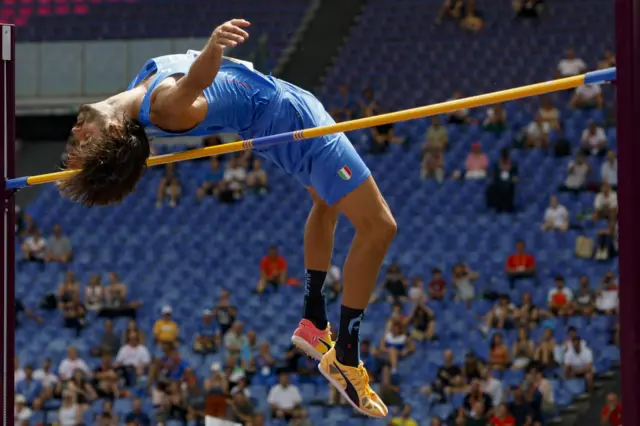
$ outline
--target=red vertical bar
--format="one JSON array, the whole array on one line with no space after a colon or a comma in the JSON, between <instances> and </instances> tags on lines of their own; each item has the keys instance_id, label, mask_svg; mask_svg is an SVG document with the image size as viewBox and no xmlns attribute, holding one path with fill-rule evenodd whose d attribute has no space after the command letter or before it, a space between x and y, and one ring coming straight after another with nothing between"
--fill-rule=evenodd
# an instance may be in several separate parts
<instances>
[{"instance_id":1,"label":"red vertical bar","mask_svg":"<svg viewBox=\"0 0 640 426\"><path fill-rule=\"evenodd\" d=\"M640 4L633 0L616 0L616 41L617 75L616 81L619 178L619 231L620 307L620 320L623 421L623 425L640 425L640 406L638 402L637 389L640 382L640 338L640 312L637 305L640 300L640 264L637 260L637 245L640 240L640 226L636 226L640 211L640 199L637 195L638 191L637 184L640 180L640 169L636 166L640 157L640 142L637 126L634 122L640 114L640 83L637 79L640 71Z\"/></svg>"},{"instance_id":2,"label":"red vertical bar","mask_svg":"<svg viewBox=\"0 0 640 426\"><path fill-rule=\"evenodd\" d=\"M2 404L2 425L14 425L14 380L15 326L14 322L15 292L15 212L14 199L5 190L5 179L15 177L15 28L11 25L0 24L1 67L0 78L2 89L2 99L0 103L0 126L3 143L0 156L0 164L2 175L0 186L3 196L2 248L0 252L2 259L0 270L2 277L2 288L0 292L0 305L2 318L0 343L2 382L0 389L0 400Z\"/></svg>"}]
</instances>

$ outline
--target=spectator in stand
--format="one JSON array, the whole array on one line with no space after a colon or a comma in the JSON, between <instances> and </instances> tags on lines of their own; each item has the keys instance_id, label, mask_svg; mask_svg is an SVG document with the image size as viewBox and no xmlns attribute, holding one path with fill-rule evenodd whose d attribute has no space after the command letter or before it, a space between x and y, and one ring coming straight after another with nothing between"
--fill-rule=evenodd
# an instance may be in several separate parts
<instances>
[{"instance_id":1,"label":"spectator in stand","mask_svg":"<svg viewBox=\"0 0 640 426\"><path fill-rule=\"evenodd\" d=\"M464 361L462 367L463 377L466 384L470 385L475 380L480 380L482 377L482 372L484 368L482 361L472 352L468 352L465 356Z\"/></svg>"},{"instance_id":2,"label":"spectator in stand","mask_svg":"<svg viewBox=\"0 0 640 426\"><path fill-rule=\"evenodd\" d=\"M267 285L270 285L274 291L277 291L279 285L285 285L287 273L287 262L285 258L279 254L277 247L271 246L268 250L267 255L263 257L260 263L260 278L257 286L256 293L261 294L263 293Z\"/></svg>"},{"instance_id":3,"label":"spectator in stand","mask_svg":"<svg viewBox=\"0 0 640 426\"><path fill-rule=\"evenodd\" d=\"M560 113L559 109L555 107L548 96L541 96L540 99L541 103L540 107L536 113L540 116L545 126L548 126L549 130L560 130Z\"/></svg>"},{"instance_id":4,"label":"spectator in stand","mask_svg":"<svg viewBox=\"0 0 640 426\"><path fill-rule=\"evenodd\" d=\"M503 148L500 157L494 168L492 176L492 180L487 188L487 204L489 208L493 208L499 213L512 213L515 209L515 191L518 180L518 166L510 158L509 149Z\"/></svg>"},{"instance_id":5,"label":"spectator in stand","mask_svg":"<svg viewBox=\"0 0 640 426\"><path fill-rule=\"evenodd\" d=\"M359 113L360 117L366 117L374 115L377 109L377 105L374 94L373 90L369 87L364 89L358 102L359 109Z\"/></svg>"},{"instance_id":6,"label":"spectator in stand","mask_svg":"<svg viewBox=\"0 0 640 426\"><path fill-rule=\"evenodd\" d=\"M219 187L224 177L224 171L221 166L220 157L215 156L210 159L210 168L205 175L202 183L196 192L197 200L202 200L207 195L212 195L217 197L219 194Z\"/></svg>"},{"instance_id":7,"label":"spectator in stand","mask_svg":"<svg viewBox=\"0 0 640 426\"><path fill-rule=\"evenodd\" d=\"M385 353L390 364L392 375L397 372L398 365L400 360L411 354L415 351L415 346L413 342L403 331L403 327L401 321L394 321L389 330L381 339L380 348L381 352Z\"/></svg>"},{"instance_id":8,"label":"spectator in stand","mask_svg":"<svg viewBox=\"0 0 640 426\"><path fill-rule=\"evenodd\" d=\"M515 316L520 327L536 328L540 320L550 315L545 311L533 304L531 292L525 292L522 296L520 305L517 310Z\"/></svg>"},{"instance_id":9,"label":"spectator in stand","mask_svg":"<svg viewBox=\"0 0 640 426\"><path fill-rule=\"evenodd\" d=\"M534 117L534 120L525 127L524 132L524 148L547 148L549 144L548 136L551 128L542 118L541 114L537 113Z\"/></svg>"},{"instance_id":10,"label":"spectator in stand","mask_svg":"<svg viewBox=\"0 0 640 426\"><path fill-rule=\"evenodd\" d=\"M14 406L14 410L15 426L30 426L30 419L32 418L33 414L32 410L27 406L27 402L24 396L18 393L15 397Z\"/></svg>"},{"instance_id":11,"label":"spectator in stand","mask_svg":"<svg viewBox=\"0 0 640 426\"><path fill-rule=\"evenodd\" d=\"M216 325L213 313L210 309L205 309L202 314L202 318L199 324L199 328L194 337L193 348L194 352L201 354L207 354L216 352L221 345L221 336L220 331Z\"/></svg>"},{"instance_id":12,"label":"spectator in stand","mask_svg":"<svg viewBox=\"0 0 640 426\"><path fill-rule=\"evenodd\" d=\"M22 245L22 249L23 257L21 262L34 262L39 263L43 268L44 266L47 243L45 239L40 234L39 229L35 228L25 239Z\"/></svg>"},{"instance_id":13,"label":"spectator in stand","mask_svg":"<svg viewBox=\"0 0 640 426\"><path fill-rule=\"evenodd\" d=\"M97 312L101 310L103 306L104 302L104 287L102 286L100 276L96 274L97 275L92 275L85 289L85 305L86 309L93 312Z\"/></svg>"},{"instance_id":14,"label":"spectator in stand","mask_svg":"<svg viewBox=\"0 0 640 426\"><path fill-rule=\"evenodd\" d=\"M140 301L127 301L127 286L120 280L115 272L110 272L108 284L104 288L104 306L100 313L102 316L111 317L124 316L135 317L136 313L135 310L139 308L142 304Z\"/></svg>"},{"instance_id":15,"label":"spectator in stand","mask_svg":"<svg viewBox=\"0 0 640 426\"><path fill-rule=\"evenodd\" d=\"M276 359L272 356L269 343L266 341L262 341L259 345L258 351L254 358L255 366L258 373L263 380L268 382L275 375L276 371ZM308 357L300 357L298 361L298 366L301 360Z\"/></svg>"},{"instance_id":16,"label":"spectator in stand","mask_svg":"<svg viewBox=\"0 0 640 426\"><path fill-rule=\"evenodd\" d=\"M501 371L509 368L511 362L510 357L509 347L504 343L502 334L498 332L492 335L489 346L489 355L488 360L489 368Z\"/></svg>"},{"instance_id":17,"label":"spectator in stand","mask_svg":"<svg viewBox=\"0 0 640 426\"><path fill-rule=\"evenodd\" d=\"M524 240L517 240L515 247L515 252L508 256L506 263L506 273L512 287L514 286L516 281L523 278L534 278L536 273L536 262L535 257L531 254L526 252L526 246Z\"/></svg>"},{"instance_id":18,"label":"spectator in stand","mask_svg":"<svg viewBox=\"0 0 640 426\"><path fill-rule=\"evenodd\" d=\"M589 279L587 275L581 275L579 282L579 289L575 294L574 299L575 313L578 315L582 315L590 317L594 314L595 310L595 293L590 289L589 284Z\"/></svg>"},{"instance_id":19,"label":"spectator in stand","mask_svg":"<svg viewBox=\"0 0 640 426\"><path fill-rule=\"evenodd\" d=\"M593 365L593 356L591 350L585 345L581 345L581 339L577 336L575 336L569 349L565 352L563 361L564 375L565 379L578 378L584 378L590 393L593 389L594 372Z\"/></svg>"},{"instance_id":20,"label":"spectator in stand","mask_svg":"<svg viewBox=\"0 0 640 426\"><path fill-rule=\"evenodd\" d=\"M601 186L601 191L596 196L594 202L594 212L592 218L593 222L600 220L607 220L611 222L616 220L618 212L618 201L616 192L612 191L611 185L605 182Z\"/></svg>"},{"instance_id":21,"label":"spectator in stand","mask_svg":"<svg viewBox=\"0 0 640 426\"><path fill-rule=\"evenodd\" d=\"M170 207L176 207L181 191L181 187L176 165L173 162L165 165L163 177L162 177L158 186L157 195L156 207L160 208L167 197L170 199Z\"/></svg>"},{"instance_id":22,"label":"spectator in stand","mask_svg":"<svg viewBox=\"0 0 640 426\"><path fill-rule=\"evenodd\" d=\"M418 426L418 422L415 419L411 418L412 408L411 404L405 404L402 409L398 416L391 419L389 423L390 426Z\"/></svg>"},{"instance_id":23,"label":"spectator in stand","mask_svg":"<svg viewBox=\"0 0 640 426\"><path fill-rule=\"evenodd\" d=\"M490 369L485 367L483 368L481 373L482 377L481 380L482 384L481 385L482 391L490 396L492 401L492 405L496 406L501 403L504 399L504 386L502 382L495 377Z\"/></svg>"},{"instance_id":24,"label":"spectator in stand","mask_svg":"<svg viewBox=\"0 0 640 426\"><path fill-rule=\"evenodd\" d=\"M269 392L267 397L267 401L271 407L272 414L273 418L289 421L295 417L297 411L299 411L303 402L301 394L298 388L290 383L289 375L286 373L281 373L279 376L279 383L272 387Z\"/></svg>"},{"instance_id":25,"label":"spectator in stand","mask_svg":"<svg viewBox=\"0 0 640 426\"><path fill-rule=\"evenodd\" d=\"M590 121L587 128L583 132L581 138L581 143L582 149L585 155L604 156L606 153L606 146L607 142L606 135L603 128L597 126L594 121Z\"/></svg>"},{"instance_id":26,"label":"spectator in stand","mask_svg":"<svg viewBox=\"0 0 640 426\"><path fill-rule=\"evenodd\" d=\"M267 172L263 169L261 165L261 161L257 158L255 158L252 163L252 167L247 176L246 183L248 188L254 190L259 193L264 195L267 191L268 185L268 177Z\"/></svg>"},{"instance_id":27,"label":"spectator in stand","mask_svg":"<svg viewBox=\"0 0 640 426\"><path fill-rule=\"evenodd\" d=\"M77 338L79 337L85 325L86 310L79 297L79 293L74 293L70 302L64 303L62 311L64 322L64 327L68 328L75 329Z\"/></svg>"},{"instance_id":28,"label":"spectator in stand","mask_svg":"<svg viewBox=\"0 0 640 426\"><path fill-rule=\"evenodd\" d=\"M607 152L607 156L606 161L602 163L601 170L601 176L602 182L606 182L611 186L613 190L617 190L618 178L618 166L617 159L615 151L611 150Z\"/></svg>"},{"instance_id":29,"label":"spectator in stand","mask_svg":"<svg viewBox=\"0 0 640 426\"><path fill-rule=\"evenodd\" d=\"M80 407L83 412L87 410L92 403L98 398L95 390L85 374L81 369L75 369L71 378L66 384L66 389L72 391L75 395L76 402Z\"/></svg>"},{"instance_id":30,"label":"spectator in stand","mask_svg":"<svg viewBox=\"0 0 640 426\"><path fill-rule=\"evenodd\" d=\"M432 271L432 277L428 285L428 294L431 299L439 301L443 301L445 299L447 288L447 284L440 269L434 268Z\"/></svg>"},{"instance_id":31,"label":"spectator in stand","mask_svg":"<svg viewBox=\"0 0 640 426\"><path fill-rule=\"evenodd\" d=\"M534 341L529 336L528 328L524 327L520 327L518 330L518 334L512 348L512 356L513 360L512 367L515 370L524 370L529 366L534 359L536 350Z\"/></svg>"},{"instance_id":32,"label":"spectator in stand","mask_svg":"<svg viewBox=\"0 0 640 426\"><path fill-rule=\"evenodd\" d=\"M338 92L330 105L330 113L335 120L338 121L350 120L356 117L357 105L346 84L341 84L339 87Z\"/></svg>"},{"instance_id":33,"label":"spectator in stand","mask_svg":"<svg viewBox=\"0 0 640 426\"><path fill-rule=\"evenodd\" d=\"M227 352L228 356L239 357L243 348L248 345L248 340L244 332L244 327L243 323L239 321L235 321L232 326L230 330L225 334L224 339L224 345Z\"/></svg>"},{"instance_id":34,"label":"spectator in stand","mask_svg":"<svg viewBox=\"0 0 640 426\"><path fill-rule=\"evenodd\" d=\"M486 116L483 122L483 127L485 131L489 131L498 134L502 133L506 129L507 119L507 114L502 103L496 103L486 109Z\"/></svg>"},{"instance_id":35,"label":"spectator in stand","mask_svg":"<svg viewBox=\"0 0 640 426\"><path fill-rule=\"evenodd\" d=\"M122 372L126 382L130 385L134 383L133 377L137 377L145 376L151 364L152 359L149 350L140 341L139 335L135 332L131 332L128 336L126 344L119 349L115 361L114 367Z\"/></svg>"},{"instance_id":36,"label":"spectator in stand","mask_svg":"<svg viewBox=\"0 0 640 426\"><path fill-rule=\"evenodd\" d=\"M467 108L463 109L454 111L449 114L448 122L452 124L466 124L472 121L469 115L469 110ZM462 99L462 91L456 90L453 94L452 98L448 99L448 101L452 101Z\"/></svg>"},{"instance_id":37,"label":"spectator in stand","mask_svg":"<svg viewBox=\"0 0 640 426\"><path fill-rule=\"evenodd\" d=\"M560 317L571 316L573 313L573 293L569 288L565 287L565 281L564 276L558 275L555 278L555 288L549 290L547 298L549 310L555 315Z\"/></svg>"},{"instance_id":38,"label":"spectator in stand","mask_svg":"<svg viewBox=\"0 0 640 426\"><path fill-rule=\"evenodd\" d=\"M392 309L391 314L387 320L385 328L385 331L389 331L392 325L396 323L400 323L402 327L402 331L405 332L406 330L406 323L408 319L405 317L403 303L397 302L392 305Z\"/></svg>"},{"instance_id":39,"label":"spectator in stand","mask_svg":"<svg viewBox=\"0 0 640 426\"><path fill-rule=\"evenodd\" d=\"M510 414L506 403L502 403L497 406L494 414L489 421L489 426L518 426L521 424L516 423L516 419ZM523 426L526 423L522 423ZM532 1L534 0L529 0L529 2Z\"/></svg>"},{"instance_id":40,"label":"spectator in stand","mask_svg":"<svg viewBox=\"0 0 640 426\"><path fill-rule=\"evenodd\" d=\"M396 135L394 129L394 124L383 124L371 128L371 143L370 152L373 154L378 154L386 152L391 144L400 145L404 144L406 142L406 138ZM376 107L376 108L367 112L367 117L388 112L380 107Z\"/></svg>"},{"instance_id":41,"label":"spectator in stand","mask_svg":"<svg viewBox=\"0 0 640 426\"><path fill-rule=\"evenodd\" d=\"M490 418L493 412L493 407L491 397L482 391L481 387L481 383L479 379L474 379L471 383L470 389L468 393L464 398L462 407L458 410L458 414L456 420L456 425L464 426L471 424L474 420L478 425L482 424L486 424L487 419Z\"/></svg>"},{"instance_id":42,"label":"spectator in stand","mask_svg":"<svg viewBox=\"0 0 640 426\"><path fill-rule=\"evenodd\" d=\"M53 229L53 232L50 238L46 240L46 246L45 261L50 262L58 262L66 265L72 258L72 247L69 238L62 234L62 230L60 225L56 224Z\"/></svg>"},{"instance_id":43,"label":"spectator in stand","mask_svg":"<svg viewBox=\"0 0 640 426\"><path fill-rule=\"evenodd\" d=\"M588 179L592 169L586 160L585 154L581 151L575 153L575 159L569 162L568 167L568 173L563 185L560 187L560 191L567 191L576 194L587 189Z\"/></svg>"},{"instance_id":44,"label":"spectator in stand","mask_svg":"<svg viewBox=\"0 0 640 426\"><path fill-rule=\"evenodd\" d=\"M438 13L436 20L436 24L440 24L444 18L450 19L458 21L462 18L464 11L464 0L444 0L444 1Z\"/></svg>"},{"instance_id":45,"label":"spectator in stand","mask_svg":"<svg viewBox=\"0 0 640 426\"><path fill-rule=\"evenodd\" d=\"M602 90L600 86L596 84L586 84L588 85L583 85L576 88L573 96L570 102L570 106L574 109L586 110L593 109L603 109L603 101Z\"/></svg>"},{"instance_id":46,"label":"spectator in stand","mask_svg":"<svg viewBox=\"0 0 640 426\"><path fill-rule=\"evenodd\" d=\"M541 228L543 231L550 230L555 230L563 232L569 228L569 213L565 206L559 204L557 197L553 194L550 198L549 206L545 211L544 218L544 222Z\"/></svg>"},{"instance_id":47,"label":"spectator in stand","mask_svg":"<svg viewBox=\"0 0 640 426\"><path fill-rule=\"evenodd\" d=\"M530 402L526 398L523 391L522 386L511 386L510 392L512 396L512 400L507 406L509 411L512 415L515 422L513 425L534 425L535 414Z\"/></svg>"},{"instance_id":48,"label":"spectator in stand","mask_svg":"<svg viewBox=\"0 0 640 426\"><path fill-rule=\"evenodd\" d=\"M231 393L231 402L228 408L228 413L227 418L235 424L253 425L252 420L255 409L250 400L237 388L235 388Z\"/></svg>"},{"instance_id":49,"label":"spectator in stand","mask_svg":"<svg viewBox=\"0 0 640 426\"><path fill-rule=\"evenodd\" d=\"M530 387L532 387L540 393L541 400L540 403L540 411L543 416L554 416L556 413L555 397L552 383L544 377L543 373L538 367L529 371L526 376L526 380Z\"/></svg>"},{"instance_id":50,"label":"spectator in stand","mask_svg":"<svg viewBox=\"0 0 640 426\"><path fill-rule=\"evenodd\" d=\"M539 18L542 13L544 8L542 0L514 0L513 5L516 17L521 18Z\"/></svg>"},{"instance_id":51,"label":"spectator in stand","mask_svg":"<svg viewBox=\"0 0 640 426\"><path fill-rule=\"evenodd\" d=\"M463 178L469 180L484 179L487 175L487 170L489 166L489 161L487 155L482 150L481 142L474 142L471 147L471 151L468 155L465 162L465 169ZM459 172L454 173L454 178L458 178L461 177Z\"/></svg>"},{"instance_id":52,"label":"spectator in stand","mask_svg":"<svg viewBox=\"0 0 640 426\"><path fill-rule=\"evenodd\" d=\"M387 269L383 285L383 290L385 294L384 298L390 303L394 303L407 301L408 299L407 279L402 273L400 266L393 262Z\"/></svg>"},{"instance_id":53,"label":"spectator in stand","mask_svg":"<svg viewBox=\"0 0 640 426\"><path fill-rule=\"evenodd\" d=\"M151 420L149 416L143 411L142 406L142 400L139 398L134 398L132 401L132 408L130 412L126 414L125 419L126 426L151 426Z\"/></svg>"},{"instance_id":54,"label":"spectator in stand","mask_svg":"<svg viewBox=\"0 0 640 426\"><path fill-rule=\"evenodd\" d=\"M616 60L615 56L611 50L607 49L606 49L603 54L603 59L599 60L597 65L597 69L604 69L617 66L616 65Z\"/></svg>"},{"instance_id":55,"label":"spectator in stand","mask_svg":"<svg viewBox=\"0 0 640 426\"><path fill-rule=\"evenodd\" d=\"M247 173L246 168L241 158L237 156L233 156L228 159L226 163L222 182L219 183L218 188L218 194L220 202L230 203L242 199L246 183Z\"/></svg>"},{"instance_id":56,"label":"spectator in stand","mask_svg":"<svg viewBox=\"0 0 640 426\"><path fill-rule=\"evenodd\" d=\"M329 303L334 302L337 300L342 291L341 277L342 273L340 268L336 265L332 265L329 269L323 285L323 291L327 300Z\"/></svg>"},{"instance_id":57,"label":"spectator in stand","mask_svg":"<svg viewBox=\"0 0 640 426\"><path fill-rule=\"evenodd\" d=\"M178 342L179 336L179 325L173 320L172 313L172 309L169 305L162 306L161 317L154 323L153 330L154 337L157 344L168 344L172 345Z\"/></svg>"},{"instance_id":58,"label":"spectator in stand","mask_svg":"<svg viewBox=\"0 0 640 426\"><path fill-rule=\"evenodd\" d=\"M566 52L566 56L560 60L557 66L557 70L560 77L569 77L584 73L587 69L587 65L583 60L576 56L575 52L573 48L568 48Z\"/></svg>"},{"instance_id":59,"label":"spectator in stand","mask_svg":"<svg viewBox=\"0 0 640 426\"><path fill-rule=\"evenodd\" d=\"M409 300L414 302L418 302L422 301L427 294L425 290L425 286L423 280L418 276L414 276L411 281L411 285L408 290L408 294Z\"/></svg>"},{"instance_id":60,"label":"spectator in stand","mask_svg":"<svg viewBox=\"0 0 640 426\"><path fill-rule=\"evenodd\" d=\"M75 300L76 300L79 295L80 289L80 285L71 271L68 271L65 275L65 279L60 285L58 289L57 300L58 298L58 306L60 310L63 310Z\"/></svg>"},{"instance_id":61,"label":"spectator in stand","mask_svg":"<svg viewBox=\"0 0 640 426\"><path fill-rule=\"evenodd\" d=\"M96 393L98 398L101 398L113 400L119 396L119 391L118 387L119 377L115 367L112 361L112 356L109 352L102 355L102 360L99 366L94 369L94 381Z\"/></svg>"},{"instance_id":62,"label":"spectator in stand","mask_svg":"<svg viewBox=\"0 0 640 426\"><path fill-rule=\"evenodd\" d=\"M622 426L622 408L617 395L614 393L609 393L606 398L606 404L603 408L601 414L601 424L605 426Z\"/></svg>"},{"instance_id":63,"label":"spectator in stand","mask_svg":"<svg viewBox=\"0 0 640 426\"><path fill-rule=\"evenodd\" d=\"M90 374L91 371L86 362L82 359L78 357L77 350L75 347L72 346L67 349L67 357L61 361L58 369L58 373L61 380L69 380L71 377L74 371L78 369L83 371L86 374Z\"/></svg>"},{"instance_id":64,"label":"spectator in stand","mask_svg":"<svg viewBox=\"0 0 640 426\"><path fill-rule=\"evenodd\" d=\"M27 400L27 405L31 406L35 400L41 398L44 390L41 382L35 379L33 375L33 367L30 365L26 365L24 368L25 377L22 380L15 384L15 392L23 396Z\"/></svg>"},{"instance_id":65,"label":"spectator in stand","mask_svg":"<svg viewBox=\"0 0 640 426\"><path fill-rule=\"evenodd\" d=\"M41 383L43 390L46 394L52 391L53 389L59 381L58 376L51 371L52 363L50 358L46 358L43 363L42 368L36 370L33 374L33 378L37 381Z\"/></svg>"},{"instance_id":66,"label":"spectator in stand","mask_svg":"<svg viewBox=\"0 0 640 426\"><path fill-rule=\"evenodd\" d=\"M609 315L617 314L619 305L619 289L613 272L608 272L603 278L596 294L595 306L598 312L602 314Z\"/></svg>"},{"instance_id":67,"label":"spectator in stand","mask_svg":"<svg viewBox=\"0 0 640 426\"><path fill-rule=\"evenodd\" d=\"M597 235L597 249L594 257L597 260L606 260L618 254L618 224L617 217L610 219L606 228L598 230Z\"/></svg>"},{"instance_id":68,"label":"spectator in stand","mask_svg":"<svg viewBox=\"0 0 640 426\"><path fill-rule=\"evenodd\" d=\"M444 168L444 162L445 158L443 150L429 146L424 152L422 162L420 175L421 179L434 179L440 183L444 180L445 175Z\"/></svg>"},{"instance_id":69,"label":"spectator in stand","mask_svg":"<svg viewBox=\"0 0 640 426\"><path fill-rule=\"evenodd\" d=\"M97 347L93 348L91 352L93 356L100 356L106 353L113 354L117 354L121 346L121 339L119 335L114 331L113 324L112 320L106 320L104 324L104 333L100 339Z\"/></svg>"},{"instance_id":70,"label":"spectator in stand","mask_svg":"<svg viewBox=\"0 0 640 426\"><path fill-rule=\"evenodd\" d=\"M231 304L230 299L231 293L227 290L222 290L218 301L214 309L214 315L217 323L220 328L221 337L225 335L237 318L237 307Z\"/></svg>"},{"instance_id":71,"label":"spectator in stand","mask_svg":"<svg viewBox=\"0 0 640 426\"><path fill-rule=\"evenodd\" d=\"M453 351L450 349L445 349L443 353L443 364L438 370L436 378L432 385L424 387L421 392L425 393L428 397L432 394L437 397L437 401L444 404L452 394L452 393L464 391L465 387L466 387L460 366L456 365L453 360Z\"/></svg>"},{"instance_id":72,"label":"spectator in stand","mask_svg":"<svg viewBox=\"0 0 640 426\"><path fill-rule=\"evenodd\" d=\"M515 324L517 309L514 304L511 303L508 295L500 295L497 302L487 314L485 320L485 325L480 327L482 332L487 333L492 329L496 329L500 330L505 329L512 329Z\"/></svg>"},{"instance_id":73,"label":"spectator in stand","mask_svg":"<svg viewBox=\"0 0 640 426\"><path fill-rule=\"evenodd\" d=\"M446 127L442 125L438 116L434 116L431 121L431 125L427 130L425 137L425 141L423 145L423 151L427 151L430 149L437 149L443 151L447 149L449 141L448 132Z\"/></svg>"},{"instance_id":74,"label":"spectator in stand","mask_svg":"<svg viewBox=\"0 0 640 426\"><path fill-rule=\"evenodd\" d=\"M557 343L552 331L550 328L546 327L543 332L543 336L538 346L535 357L536 362L540 365L543 370L556 368L558 365L556 358Z\"/></svg>"},{"instance_id":75,"label":"spectator in stand","mask_svg":"<svg viewBox=\"0 0 640 426\"><path fill-rule=\"evenodd\" d=\"M420 342L433 339L435 335L435 316L432 310L424 303L426 298L416 302L411 313L409 315L406 320L406 325L410 326L410 337L414 340Z\"/></svg>"},{"instance_id":76,"label":"spectator in stand","mask_svg":"<svg viewBox=\"0 0 640 426\"><path fill-rule=\"evenodd\" d=\"M472 301L475 297L475 289L473 286L473 282L479 279L480 275L476 272L472 270L466 265L462 263L460 263L453 266L452 273L452 283L454 284L456 293L456 300L462 300L467 306L469 308Z\"/></svg>"}]
</instances>

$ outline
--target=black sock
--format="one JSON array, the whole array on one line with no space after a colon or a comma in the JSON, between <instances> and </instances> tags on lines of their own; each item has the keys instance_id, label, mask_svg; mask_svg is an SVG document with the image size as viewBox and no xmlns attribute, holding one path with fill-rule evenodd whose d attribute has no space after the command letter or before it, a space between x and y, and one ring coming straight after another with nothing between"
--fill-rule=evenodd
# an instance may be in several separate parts
<instances>
[{"instance_id":1,"label":"black sock","mask_svg":"<svg viewBox=\"0 0 640 426\"><path fill-rule=\"evenodd\" d=\"M346 365L355 367L359 365L360 359L359 330L364 314L364 310L351 308L341 305L341 312L340 325L338 339L336 345L336 355L339 362Z\"/></svg>"},{"instance_id":2,"label":"black sock","mask_svg":"<svg viewBox=\"0 0 640 426\"><path fill-rule=\"evenodd\" d=\"M318 329L322 330L326 329L328 322L325 298L322 292L323 285L327 274L327 271L307 270L305 272L305 294L304 301L303 318L310 320Z\"/></svg>"}]
</instances>

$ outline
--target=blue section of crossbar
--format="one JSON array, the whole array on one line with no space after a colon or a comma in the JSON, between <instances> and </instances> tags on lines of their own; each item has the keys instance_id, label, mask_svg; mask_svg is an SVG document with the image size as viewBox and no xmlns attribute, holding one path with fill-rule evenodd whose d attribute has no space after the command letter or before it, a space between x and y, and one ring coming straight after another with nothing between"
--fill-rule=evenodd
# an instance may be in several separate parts
<instances>
[{"instance_id":1,"label":"blue section of crossbar","mask_svg":"<svg viewBox=\"0 0 640 426\"><path fill-rule=\"evenodd\" d=\"M278 134L274 135L266 136L253 139L252 143L254 148L262 148L285 143L293 142L295 140L294 133L296 132L288 132L286 133Z\"/></svg>"},{"instance_id":2,"label":"blue section of crossbar","mask_svg":"<svg viewBox=\"0 0 640 426\"><path fill-rule=\"evenodd\" d=\"M5 188L8 189L18 189L23 188L28 186L28 185L27 181L28 177L22 177L18 178L15 178L7 180L6 183Z\"/></svg>"},{"instance_id":3,"label":"blue section of crossbar","mask_svg":"<svg viewBox=\"0 0 640 426\"><path fill-rule=\"evenodd\" d=\"M589 72L585 74L585 84L595 84L613 81L616 79L616 68L609 68L605 69Z\"/></svg>"}]
</instances>

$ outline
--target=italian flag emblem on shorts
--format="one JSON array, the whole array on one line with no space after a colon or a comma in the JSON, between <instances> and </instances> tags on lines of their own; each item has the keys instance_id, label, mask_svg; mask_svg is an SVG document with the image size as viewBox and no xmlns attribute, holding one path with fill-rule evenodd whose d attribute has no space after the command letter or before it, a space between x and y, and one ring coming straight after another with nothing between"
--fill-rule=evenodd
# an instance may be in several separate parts
<instances>
[{"instance_id":1,"label":"italian flag emblem on shorts","mask_svg":"<svg viewBox=\"0 0 640 426\"><path fill-rule=\"evenodd\" d=\"M350 169L346 166L345 166L342 168L337 172L338 176L344 180L350 180L352 176L352 173Z\"/></svg>"}]
</instances>

